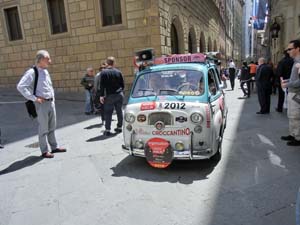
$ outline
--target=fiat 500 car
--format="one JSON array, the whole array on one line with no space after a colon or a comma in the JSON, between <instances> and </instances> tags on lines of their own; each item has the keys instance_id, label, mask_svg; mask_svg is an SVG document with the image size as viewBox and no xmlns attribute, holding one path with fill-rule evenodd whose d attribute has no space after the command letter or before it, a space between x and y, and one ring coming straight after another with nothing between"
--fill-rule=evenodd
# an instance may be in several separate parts
<instances>
[{"instance_id":1,"label":"fiat 500 car","mask_svg":"<svg viewBox=\"0 0 300 225\"><path fill-rule=\"evenodd\" d=\"M205 55L199 54L189 54L187 55L173 55L169 57L162 57L157 60L160 64L151 66L137 73L131 91L128 102L125 108L123 129L124 143L121 148L129 154L135 156L146 157L147 161L153 166L162 168L168 166L172 160L187 160L208 159L210 158L219 160L221 156L221 148L223 133L226 126L227 110L224 93L222 89L220 77L216 66L210 63L206 60Z\"/></svg>"}]
</instances>

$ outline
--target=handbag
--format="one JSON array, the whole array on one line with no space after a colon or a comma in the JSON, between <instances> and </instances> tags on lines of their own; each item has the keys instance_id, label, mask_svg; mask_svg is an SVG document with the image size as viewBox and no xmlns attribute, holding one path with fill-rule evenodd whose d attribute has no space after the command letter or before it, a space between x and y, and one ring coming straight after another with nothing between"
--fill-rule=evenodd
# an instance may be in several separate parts
<instances>
[{"instance_id":1,"label":"handbag","mask_svg":"<svg viewBox=\"0 0 300 225\"><path fill-rule=\"evenodd\" d=\"M34 119L35 118L37 117L37 114L34 102L30 100L29 100L25 102L25 105L30 118ZM33 68L35 73L34 82L34 86L33 95L37 94L36 93L36 89L38 80L38 71L36 67L34 66Z\"/></svg>"}]
</instances>

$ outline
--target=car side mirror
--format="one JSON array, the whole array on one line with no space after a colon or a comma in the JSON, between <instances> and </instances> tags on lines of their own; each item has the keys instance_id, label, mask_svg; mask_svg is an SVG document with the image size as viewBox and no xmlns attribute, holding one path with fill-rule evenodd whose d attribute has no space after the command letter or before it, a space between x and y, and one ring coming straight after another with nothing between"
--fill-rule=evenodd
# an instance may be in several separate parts
<instances>
[{"instance_id":1,"label":"car side mirror","mask_svg":"<svg viewBox=\"0 0 300 225\"><path fill-rule=\"evenodd\" d=\"M219 84L219 89L224 90L225 88L224 84L222 83Z\"/></svg>"}]
</instances>

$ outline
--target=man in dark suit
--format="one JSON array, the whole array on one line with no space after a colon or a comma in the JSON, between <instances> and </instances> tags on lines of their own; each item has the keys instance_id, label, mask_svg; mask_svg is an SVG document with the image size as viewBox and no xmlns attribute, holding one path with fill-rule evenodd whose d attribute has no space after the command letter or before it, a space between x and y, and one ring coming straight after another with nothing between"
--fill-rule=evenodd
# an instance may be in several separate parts
<instances>
[{"instance_id":1,"label":"man in dark suit","mask_svg":"<svg viewBox=\"0 0 300 225\"><path fill-rule=\"evenodd\" d=\"M106 61L107 65L106 69L102 70L100 76L100 101L104 106L105 127L104 136L111 136L110 128L111 130L111 125L113 110L116 110L118 122L117 123L117 127L114 129L116 133L122 132L123 115L122 108L124 96L123 89L124 91L124 80L121 71L115 68L115 58L111 56L112 57L108 57Z\"/></svg>"},{"instance_id":2,"label":"man in dark suit","mask_svg":"<svg viewBox=\"0 0 300 225\"><path fill-rule=\"evenodd\" d=\"M293 58L290 57L286 50L284 52L284 58L281 59L278 64L276 72L276 81L280 84L280 78L282 78L284 80L286 80L290 78L290 76L292 68L294 62ZM276 110L278 112L282 112L283 110L283 105L285 97L285 92L280 85L278 85L279 89L278 94L278 102Z\"/></svg>"},{"instance_id":3,"label":"man in dark suit","mask_svg":"<svg viewBox=\"0 0 300 225\"><path fill-rule=\"evenodd\" d=\"M274 77L273 71L271 67L267 64L265 58L260 58L258 61L258 67L257 72L255 77L257 89L258 98L261 109L256 113L259 114L269 114L270 112L270 106L271 98L270 96L272 92L272 81Z\"/></svg>"}]
</instances>

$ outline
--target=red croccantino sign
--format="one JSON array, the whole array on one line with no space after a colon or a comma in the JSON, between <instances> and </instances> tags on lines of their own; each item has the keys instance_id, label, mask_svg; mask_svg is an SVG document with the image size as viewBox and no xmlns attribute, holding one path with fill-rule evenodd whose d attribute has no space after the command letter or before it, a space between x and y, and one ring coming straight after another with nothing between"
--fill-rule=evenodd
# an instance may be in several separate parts
<instances>
[{"instance_id":1,"label":"red croccantino sign","mask_svg":"<svg viewBox=\"0 0 300 225\"><path fill-rule=\"evenodd\" d=\"M147 162L153 167L158 168L165 168L171 164L173 157L173 152L171 148L170 144L167 140L160 138L150 138L146 144L145 149L145 154Z\"/></svg>"}]
</instances>

